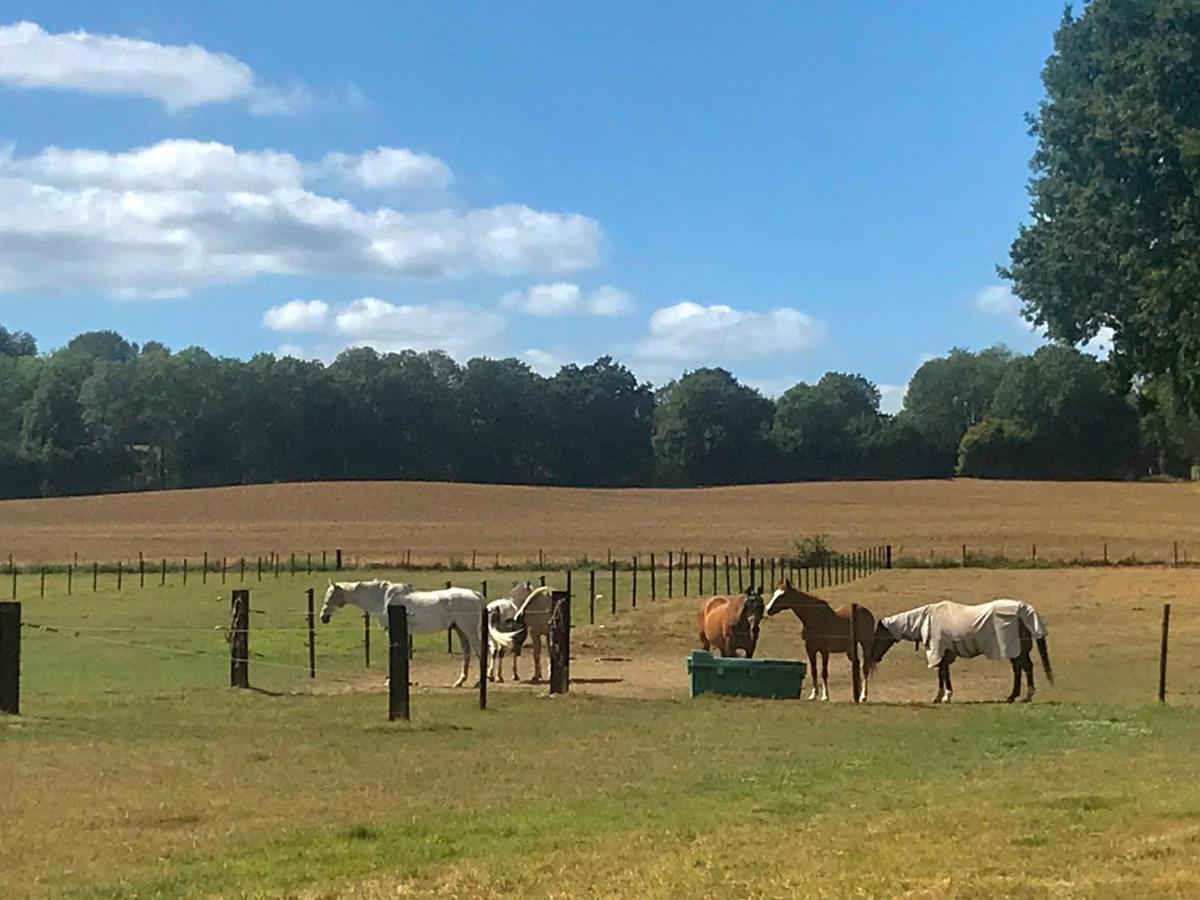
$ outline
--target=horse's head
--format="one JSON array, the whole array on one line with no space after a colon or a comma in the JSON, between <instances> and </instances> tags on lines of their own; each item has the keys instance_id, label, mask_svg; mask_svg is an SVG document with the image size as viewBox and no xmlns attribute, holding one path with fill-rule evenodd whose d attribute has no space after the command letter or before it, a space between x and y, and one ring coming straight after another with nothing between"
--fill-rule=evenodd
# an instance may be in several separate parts
<instances>
[{"instance_id":1,"label":"horse's head","mask_svg":"<svg viewBox=\"0 0 1200 900\"><path fill-rule=\"evenodd\" d=\"M775 615L782 610L790 607L790 602L796 593L789 579L784 579L777 586L765 608L764 612L765 616L770 617Z\"/></svg>"},{"instance_id":2,"label":"horse's head","mask_svg":"<svg viewBox=\"0 0 1200 900\"><path fill-rule=\"evenodd\" d=\"M892 634L890 630L880 621L876 624L872 647L872 661L875 665L881 662L884 656L898 641Z\"/></svg>"},{"instance_id":3,"label":"horse's head","mask_svg":"<svg viewBox=\"0 0 1200 900\"><path fill-rule=\"evenodd\" d=\"M753 640L757 642L761 626L765 613L765 608L761 588L751 587L747 592L743 606L742 621L748 628Z\"/></svg>"},{"instance_id":4,"label":"horse's head","mask_svg":"<svg viewBox=\"0 0 1200 900\"><path fill-rule=\"evenodd\" d=\"M330 581L324 599L320 612L320 619L323 624L328 624L334 611L346 605L348 601L347 592L344 586Z\"/></svg>"}]
</instances>

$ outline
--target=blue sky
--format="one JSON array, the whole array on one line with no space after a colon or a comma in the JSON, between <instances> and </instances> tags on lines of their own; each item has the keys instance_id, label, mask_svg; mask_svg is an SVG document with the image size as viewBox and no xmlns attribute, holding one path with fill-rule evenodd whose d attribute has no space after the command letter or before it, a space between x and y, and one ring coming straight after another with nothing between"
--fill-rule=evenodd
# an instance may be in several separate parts
<instances>
[{"instance_id":1,"label":"blue sky","mask_svg":"<svg viewBox=\"0 0 1200 900\"><path fill-rule=\"evenodd\" d=\"M1003 341L1023 351L1038 345L995 274L1024 215L1031 141L1022 118L1042 97L1039 75L1063 8L1057 1L990 4L443 3L122 3L5 3L0 6L0 325L32 331L46 350L84 329L115 328L130 337L244 357L264 349L330 358L345 345L445 347L461 360L476 354L524 357L542 371L609 352L655 383L699 365L723 365L770 394L831 369L860 372L887 388L891 406L923 356Z\"/></svg>"}]
</instances>

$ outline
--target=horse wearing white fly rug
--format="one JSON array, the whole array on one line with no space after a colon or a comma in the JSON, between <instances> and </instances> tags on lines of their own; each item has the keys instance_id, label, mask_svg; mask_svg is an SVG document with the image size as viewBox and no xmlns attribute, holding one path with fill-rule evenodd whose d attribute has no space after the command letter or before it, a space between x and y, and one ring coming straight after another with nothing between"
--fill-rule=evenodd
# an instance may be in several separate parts
<instances>
[{"instance_id":1,"label":"horse wearing white fly rug","mask_svg":"<svg viewBox=\"0 0 1200 900\"><path fill-rule=\"evenodd\" d=\"M451 628L457 632L462 650L462 672L453 687L461 686L467 679L472 655L477 653L482 641L481 626L483 599L477 592L464 588L452 588L430 591L416 591L412 585L375 580L366 582L330 583L320 613L321 623L328 623L334 611L348 604L355 606L372 616L384 629L388 629L387 606L395 604L401 605L407 610L407 624L410 633L439 633Z\"/></svg>"},{"instance_id":2,"label":"horse wearing white fly rug","mask_svg":"<svg viewBox=\"0 0 1200 900\"><path fill-rule=\"evenodd\" d=\"M876 631L873 652L875 661L879 662L892 645L900 641L913 641L925 648L929 668L938 668L938 691L934 702L950 702L953 692L949 671L951 663L958 658L971 658L981 655L994 659L1010 659L1014 676L1013 688L1007 702L1013 702L1020 693L1021 672L1026 674L1027 690L1024 702L1032 700L1034 693L1033 665L1031 658L1032 643L1036 641L1047 679L1053 683L1046 639L1047 629L1036 611L1029 603L1008 599L998 599L984 604L966 605L948 601L932 604L880 619Z\"/></svg>"}]
</instances>

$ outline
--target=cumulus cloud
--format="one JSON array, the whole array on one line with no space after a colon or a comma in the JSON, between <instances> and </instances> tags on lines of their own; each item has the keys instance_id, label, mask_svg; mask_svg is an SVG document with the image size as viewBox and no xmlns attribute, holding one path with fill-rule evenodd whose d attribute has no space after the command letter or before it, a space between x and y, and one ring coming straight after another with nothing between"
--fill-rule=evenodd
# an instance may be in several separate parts
<instances>
[{"instance_id":1,"label":"cumulus cloud","mask_svg":"<svg viewBox=\"0 0 1200 900\"><path fill-rule=\"evenodd\" d=\"M269 309L263 316L263 326L273 331L294 332L319 331L325 326L330 308L325 302L318 300L308 301L294 300L280 306Z\"/></svg>"},{"instance_id":2,"label":"cumulus cloud","mask_svg":"<svg viewBox=\"0 0 1200 900\"><path fill-rule=\"evenodd\" d=\"M894 415L903 408L903 404L909 385L881 384L878 386L881 396L880 408L883 413Z\"/></svg>"},{"instance_id":3,"label":"cumulus cloud","mask_svg":"<svg viewBox=\"0 0 1200 900\"><path fill-rule=\"evenodd\" d=\"M432 190L448 188L453 181L453 172L443 161L431 155L393 147L381 147L356 156L339 153L326 154L321 165L326 172L348 182L367 189L416 190Z\"/></svg>"},{"instance_id":4,"label":"cumulus cloud","mask_svg":"<svg viewBox=\"0 0 1200 900\"><path fill-rule=\"evenodd\" d=\"M334 318L336 334L349 343L358 346L370 346L385 352L409 349L420 351L440 349L459 357L479 352L504 331L507 323L500 313L480 307L452 302L436 304L394 304L380 299L367 297L353 301L340 310Z\"/></svg>"},{"instance_id":5,"label":"cumulus cloud","mask_svg":"<svg viewBox=\"0 0 1200 900\"><path fill-rule=\"evenodd\" d=\"M570 315L619 316L630 313L634 306L630 294L610 286L602 286L589 293L572 283L558 282L536 285L525 291L513 291L501 299L501 307L530 315L553 317Z\"/></svg>"},{"instance_id":6,"label":"cumulus cloud","mask_svg":"<svg viewBox=\"0 0 1200 900\"><path fill-rule=\"evenodd\" d=\"M974 306L978 311L991 316L1020 319L1022 303L1007 286L993 285L983 289L974 297Z\"/></svg>"},{"instance_id":7,"label":"cumulus cloud","mask_svg":"<svg viewBox=\"0 0 1200 900\"><path fill-rule=\"evenodd\" d=\"M28 158L0 154L0 292L37 288L94 288L120 296L178 296L195 288L243 280L265 274L340 274L431 278L575 271L596 263L602 234L597 222L579 214L546 212L515 204L480 209L407 212L388 207L363 209L344 199L316 192L305 182L313 170L288 153L266 151L242 152L223 144L176 140L121 153L51 148Z\"/></svg>"},{"instance_id":8,"label":"cumulus cloud","mask_svg":"<svg viewBox=\"0 0 1200 900\"><path fill-rule=\"evenodd\" d=\"M538 349L528 349L522 354L522 358L534 371L543 376L548 377L555 376L563 366L572 363L572 359L563 354L553 351Z\"/></svg>"},{"instance_id":9,"label":"cumulus cloud","mask_svg":"<svg viewBox=\"0 0 1200 900\"><path fill-rule=\"evenodd\" d=\"M14 88L41 88L73 90L93 94L141 96L159 101L172 110L239 100L255 114L293 114L311 105L314 99L310 91L299 83L281 89L262 83L248 65L228 54L216 53L196 45L166 45L145 40L81 31L51 34L34 23L25 21L0 27L0 83Z\"/></svg>"},{"instance_id":10,"label":"cumulus cloud","mask_svg":"<svg viewBox=\"0 0 1200 900\"><path fill-rule=\"evenodd\" d=\"M793 308L781 308L762 313L738 310L726 305L703 306L693 302L685 301L655 310L650 319L648 333L635 346L635 356L641 360L659 363L735 363L750 354L756 356L765 353L796 353L813 349L826 341L828 330L825 324Z\"/></svg>"}]
</instances>

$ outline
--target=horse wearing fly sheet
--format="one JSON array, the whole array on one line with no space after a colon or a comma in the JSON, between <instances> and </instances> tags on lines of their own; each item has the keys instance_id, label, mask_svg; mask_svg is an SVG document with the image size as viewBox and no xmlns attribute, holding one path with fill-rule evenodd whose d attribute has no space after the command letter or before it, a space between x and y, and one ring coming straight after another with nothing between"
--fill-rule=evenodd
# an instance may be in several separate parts
<instances>
[{"instance_id":1,"label":"horse wearing fly sheet","mask_svg":"<svg viewBox=\"0 0 1200 900\"><path fill-rule=\"evenodd\" d=\"M461 686L467 679L472 655L477 654L483 640L487 639L481 633L481 621L484 602L481 594L463 587L431 591L416 591L412 585L375 580L366 582L330 583L320 613L321 623L328 623L334 611L348 604L356 606L374 618L386 631L388 627L387 607L395 603L404 606L407 612L407 622L410 633L440 633L452 628L459 636L463 662L461 674L453 686Z\"/></svg>"},{"instance_id":2,"label":"horse wearing fly sheet","mask_svg":"<svg viewBox=\"0 0 1200 900\"><path fill-rule=\"evenodd\" d=\"M1047 629L1031 604L1010 599L999 599L987 603L971 606L948 601L924 606L881 619L875 632L874 659L878 664L891 646L900 641L912 641L926 649L928 667L938 669L938 692L933 702L950 702L953 690L950 675L950 665L957 659L984 655L992 659L1010 659L1014 680L1008 702L1012 702L1020 695L1021 673L1025 673L1028 690L1022 702L1031 702L1035 691L1031 653L1032 644L1036 642L1047 679L1053 685L1053 677L1046 640Z\"/></svg>"}]
</instances>

